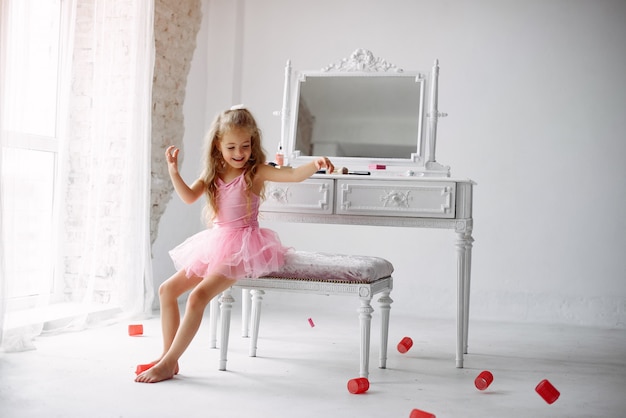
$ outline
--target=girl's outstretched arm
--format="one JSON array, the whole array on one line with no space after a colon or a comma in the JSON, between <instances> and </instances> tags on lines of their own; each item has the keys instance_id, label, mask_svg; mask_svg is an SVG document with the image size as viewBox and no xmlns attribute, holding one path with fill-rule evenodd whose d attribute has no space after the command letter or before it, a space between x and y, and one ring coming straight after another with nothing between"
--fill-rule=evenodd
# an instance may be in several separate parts
<instances>
[{"instance_id":1,"label":"girl's outstretched arm","mask_svg":"<svg viewBox=\"0 0 626 418\"><path fill-rule=\"evenodd\" d=\"M263 182L267 181L282 182L300 182L310 177L319 170L324 169L330 174L334 171L334 166L330 160L326 157L319 157L309 163L294 168L284 167L278 169L274 167L267 165L259 167L255 181L257 180Z\"/></svg>"},{"instance_id":2,"label":"girl's outstretched arm","mask_svg":"<svg viewBox=\"0 0 626 418\"><path fill-rule=\"evenodd\" d=\"M185 181L182 178L178 170L178 162L177 160L179 149L173 146L169 146L165 153L168 166L168 171L175 190L183 202L190 204L196 201L203 194L204 188L204 182L200 179L196 180L191 187L187 185Z\"/></svg>"}]
</instances>

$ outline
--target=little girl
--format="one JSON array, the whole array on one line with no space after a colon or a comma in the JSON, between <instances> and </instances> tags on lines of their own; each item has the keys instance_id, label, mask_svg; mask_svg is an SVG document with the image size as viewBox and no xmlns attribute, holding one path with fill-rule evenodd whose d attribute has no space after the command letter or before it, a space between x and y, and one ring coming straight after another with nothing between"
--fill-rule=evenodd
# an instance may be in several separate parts
<instances>
[{"instance_id":1,"label":"little girl","mask_svg":"<svg viewBox=\"0 0 626 418\"><path fill-rule=\"evenodd\" d=\"M153 366L136 377L137 382L152 383L170 379L178 372L178 360L189 345L199 328L205 308L213 298L234 284L241 277L256 278L277 270L283 265L286 248L282 246L277 234L271 230L260 228L257 220L260 200L263 194L265 182L301 182L324 167L330 174L335 168L327 157L318 158L310 163L296 168L278 169L266 163L266 158L261 145L261 133L251 113L245 108L235 107L218 115L212 124L207 137L204 161L205 167L200 177L189 187L179 174L177 158L179 150L171 145L166 151L168 170L176 192L184 202L190 204L205 194L214 228L205 230L191 237L170 252L171 256L178 271L161 285L159 289L163 338L163 352L159 359L153 362ZM177 298L190 289L185 312L181 323Z\"/></svg>"}]
</instances>

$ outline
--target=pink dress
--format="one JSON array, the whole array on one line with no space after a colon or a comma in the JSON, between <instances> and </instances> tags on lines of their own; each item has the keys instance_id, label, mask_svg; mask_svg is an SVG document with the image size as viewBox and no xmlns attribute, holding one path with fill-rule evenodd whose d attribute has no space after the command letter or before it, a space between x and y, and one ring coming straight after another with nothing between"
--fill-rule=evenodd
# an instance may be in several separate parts
<instances>
[{"instance_id":1,"label":"pink dress","mask_svg":"<svg viewBox=\"0 0 626 418\"><path fill-rule=\"evenodd\" d=\"M250 203L247 201L243 174L228 183L218 180L219 191L218 196L219 213L213 228L207 229L192 236L169 252L177 270L185 269L187 277L195 276L204 277L213 273L219 273L233 279L245 278L257 278L280 269L284 263L284 256L287 248L283 247L278 236L274 231L259 227L258 217L260 197L250 192Z\"/></svg>"}]
</instances>

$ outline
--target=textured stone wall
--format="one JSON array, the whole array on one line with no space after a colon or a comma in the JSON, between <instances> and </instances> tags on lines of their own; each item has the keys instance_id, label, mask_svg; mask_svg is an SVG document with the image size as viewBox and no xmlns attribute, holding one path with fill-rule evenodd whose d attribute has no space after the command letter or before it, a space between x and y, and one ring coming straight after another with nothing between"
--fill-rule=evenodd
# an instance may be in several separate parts
<instances>
[{"instance_id":1,"label":"textured stone wall","mask_svg":"<svg viewBox=\"0 0 626 418\"><path fill-rule=\"evenodd\" d=\"M156 0L154 28L156 49L153 86L152 135L151 240L153 244L157 236L159 221L172 194L173 190L168 174L164 153L168 145L182 146L184 127L183 106L188 75L196 43L196 37L200 28L202 16L200 0Z\"/></svg>"}]
</instances>

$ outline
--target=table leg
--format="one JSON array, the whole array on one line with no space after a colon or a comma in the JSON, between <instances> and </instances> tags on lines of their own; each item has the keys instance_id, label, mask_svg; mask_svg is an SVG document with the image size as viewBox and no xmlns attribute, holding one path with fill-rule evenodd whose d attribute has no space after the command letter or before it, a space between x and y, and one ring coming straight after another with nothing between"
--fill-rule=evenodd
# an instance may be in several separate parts
<instances>
[{"instance_id":1,"label":"table leg","mask_svg":"<svg viewBox=\"0 0 626 418\"><path fill-rule=\"evenodd\" d=\"M468 354L468 340L469 318L470 295L471 273L471 266L473 239L470 232L466 233L465 242L465 252L464 275L464 301L463 346L463 353Z\"/></svg>"},{"instance_id":2,"label":"table leg","mask_svg":"<svg viewBox=\"0 0 626 418\"><path fill-rule=\"evenodd\" d=\"M470 271L471 269L471 250L473 240L471 234L471 229L465 227L462 231L458 231L457 250L457 332L456 365L457 368L463 368L463 354L467 353L467 341L469 318Z\"/></svg>"}]
</instances>

